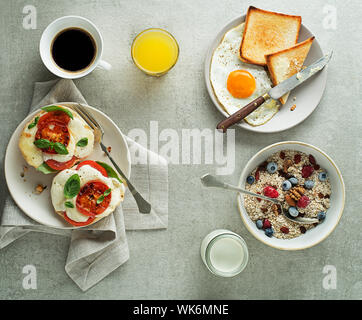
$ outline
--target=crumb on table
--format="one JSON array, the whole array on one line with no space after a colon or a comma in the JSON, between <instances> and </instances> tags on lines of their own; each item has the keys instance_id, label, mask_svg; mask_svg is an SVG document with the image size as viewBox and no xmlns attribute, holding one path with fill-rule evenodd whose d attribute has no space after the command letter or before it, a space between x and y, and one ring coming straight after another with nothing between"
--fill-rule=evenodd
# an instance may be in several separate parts
<instances>
[{"instance_id":1,"label":"crumb on table","mask_svg":"<svg viewBox=\"0 0 362 320\"><path fill-rule=\"evenodd\" d=\"M35 188L35 193L37 194L41 194L46 188L46 186L41 185L43 184L38 184Z\"/></svg>"}]
</instances>

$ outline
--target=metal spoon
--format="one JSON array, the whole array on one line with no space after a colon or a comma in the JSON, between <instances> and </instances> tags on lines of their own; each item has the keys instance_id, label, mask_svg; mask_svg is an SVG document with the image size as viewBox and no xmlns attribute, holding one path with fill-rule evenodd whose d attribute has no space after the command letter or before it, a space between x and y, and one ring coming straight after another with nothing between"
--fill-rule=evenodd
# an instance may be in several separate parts
<instances>
[{"instance_id":1,"label":"metal spoon","mask_svg":"<svg viewBox=\"0 0 362 320\"><path fill-rule=\"evenodd\" d=\"M255 197L269 201L274 203L280 206L282 214L289 220L296 223L303 224L310 224L319 223L319 220L316 218L293 217L287 212L283 208L283 204L281 201L258 194L254 193L218 180L216 177L211 175L212 174L207 173L200 178L202 183L206 187L213 187L231 190L239 192Z\"/></svg>"}]
</instances>

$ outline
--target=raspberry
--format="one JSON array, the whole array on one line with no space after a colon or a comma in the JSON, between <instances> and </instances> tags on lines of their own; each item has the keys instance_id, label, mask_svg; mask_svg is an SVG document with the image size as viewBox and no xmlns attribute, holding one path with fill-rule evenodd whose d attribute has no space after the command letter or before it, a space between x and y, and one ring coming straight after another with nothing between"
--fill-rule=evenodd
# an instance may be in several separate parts
<instances>
[{"instance_id":1,"label":"raspberry","mask_svg":"<svg viewBox=\"0 0 362 320\"><path fill-rule=\"evenodd\" d=\"M309 157L309 162L313 165L317 164L316 163L316 161L313 155L310 154Z\"/></svg>"},{"instance_id":2,"label":"raspberry","mask_svg":"<svg viewBox=\"0 0 362 320\"><path fill-rule=\"evenodd\" d=\"M301 155L300 154L296 154L294 157L294 161L296 165L297 164L301 161Z\"/></svg>"},{"instance_id":3,"label":"raspberry","mask_svg":"<svg viewBox=\"0 0 362 320\"><path fill-rule=\"evenodd\" d=\"M265 196L272 198L277 198L279 195L278 191L274 188L270 186L266 186L263 190Z\"/></svg>"},{"instance_id":4,"label":"raspberry","mask_svg":"<svg viewBox=\"0 0 362 320\"><path fill-rule=\"evenodd\" d=\"M285 154L282 150L280 153L280 157L281 159L285 159Z\"/></svg>"},{"instance_id":5,"label":"raspberry","mask_svg":"<svg viewBox=\"0 0 362 320\"><path fill-rule=\"evenodd\" d=\"M304 166L302 169L302 176L303 178L307 178L311 176L314 171L314 168L311 166Z\"/></svg>"},{"instance_id":6,"label":"raspberry","mask_svg":"<svg viewBox=\"0 0 362 320\"><path fill-rule=\"evenodd\" d=\"M310 201L310 199L306 196L302 196L299 200L297 204L297 206L301 208L305 208L309 205Z\"/></svg>"},{"instance_id":7,"label":"raspberry","mask_svg":"<svg viewBox=\"0 0 362 320\"><path fill-rule=\"evenodd\" d=\"M280 231L285 234L288 234L289 233L289 229L288 228L283 226L283 227L280 228Z\"/></svg>"},{"instance_id":8,"label":"raspberry","mask_svg":"<svg viewBox=\"0 0 362 320\"><path fill-rule=\"evenodd\" d=\"M271 224L269 220L268 219L264 219L263 224L263 229L266 229L271 228Z\"/></svg>"}]
</instances>

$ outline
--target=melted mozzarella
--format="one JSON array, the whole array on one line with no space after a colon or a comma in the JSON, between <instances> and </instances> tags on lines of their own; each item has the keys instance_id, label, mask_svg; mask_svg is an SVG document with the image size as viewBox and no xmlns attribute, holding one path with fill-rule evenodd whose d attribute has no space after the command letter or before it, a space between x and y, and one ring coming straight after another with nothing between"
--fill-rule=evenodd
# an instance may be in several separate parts
<instances>
[{"instance_id":1,"label":"melted mozzarella","mask_svg":"<svg viewBox=\"0 0 362 320\"><path fill-rule=\"evenodd\" d=\"M78 174L80 178L80 183L81 189L88 181L99 180L106 184L111 190L111 200L108 207L106 209L102 214L97 215L97 218L101 218L108 215L113 212L123 199L125 190L124 185L114 178L104 177L99 171L88 165L84 165L79 170L69 169L64 170L55 176L51 189L51 197L53 205L56 211L66 211L67 216L71 219L78 222L83 222L87 221L89 217L84 215L77 210L76 205L76 196L71 199L66 199L64 196L64 187L67 180L74 174ZM69 208L64 205L66 201L73 202L74 208Z\"/></svg>"},{"instance_id":2,"label":"melted mozzarella","mask_svg":"<svg viewBox=\"0 0 362 320\"><path fill-rule=\"evenodd\" d=\"M70 109L63 106L60 107L70 110L73 114L74 118L69 120L68 128L70 135L70 140L68 146L67 145L68 154L64 155L60 154L52 154L44 153L34 145L35 137L38 128L36 126L30 129L26 126L23 131L22 136L19 142L19 146L23 153L25 158L30 165L37 167L45 161L52 159L59 162L66 162L70 160L75 156L80 159L87 157L93 151L94 141L94 134L90 127L86 124L84 120L82 119ZM86 146L82 147L76 145L78 141L83 138L87 138L88 142ZM35 117L40 115L37 115L31 120L34 121Z\"/></svg>"},{"instance_id":3,"label":"melted mozzarella","mask_svg":"<svg viewBox=\"0 0 362 320\"><path fill-rule=\"evenodd\" d=\"M80 140L83 138L87 138L88 139L88 143L87 145L83 147L77 146L75 145L74 151L74 155L79 158L83 158L86 157L92 152L94 143L94 136L93 132L88 125L85 124L83 120L78 118L74 118L70 123L68 127L68 128L70 132L75 138L75 144Z\"/></svg>"},{"instance_id":4,"label":"melted mozzarella","mask_svg":"<svg viewBox=\"0 0 362 320\"><path fill-rule=\"evenodd\" d=\"M41 150L34 145L35 136L37 131L37 126L34 127L30 129L28 129L28 125L27 124L23 131L19 140L19 147L25 159L30 165L35 167L36 168L42 164L43 162L43 154Z\"/></svg>"}]
</instances>

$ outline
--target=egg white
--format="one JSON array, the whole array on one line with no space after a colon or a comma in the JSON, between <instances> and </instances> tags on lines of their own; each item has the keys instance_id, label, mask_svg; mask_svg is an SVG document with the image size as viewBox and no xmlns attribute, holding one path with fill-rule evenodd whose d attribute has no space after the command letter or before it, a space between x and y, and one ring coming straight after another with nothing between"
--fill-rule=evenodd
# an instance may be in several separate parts
<instances>
[{"instance_id":1,"label":"egg white","mask_svg":"<svg viewBox=\"0 0 362 320\"><path fill-rule=\"evenodd\" d=\"M69 108L62 106L61 107L70 111L73 115L73 119L69 119L68 128L70 135L70 140L68 146L67 145L68 154L64 155L60 154L50 154L44 153L34 145L35 137L38 127L36 126L30 129L28 127L29 124L33 122L36 116L42 116L45 112L35 115L33 119L25 126L19 141L19 146L26 161L31 165L37 168L40 165L45 161L52 159L61 162L65 162L71 160L73 156L75 156L81 159L86 157L92 153L94 144L94 134L92 130L80 116ZM76 145L78 141L83 138L87 138L88 142L86 146L82 147Z\"/></svg>"},{"instance_id":2,"label":"egg white","mask_svg":"<svg viewBox=\"0 0 362 320\"><path fill-rule=\"evenodd\" d=\"M51 190L50 189L52 203L54 208L57 212L65 211L68 217L74 221L79 222L83 222L88 221L89 217L79 212L76 207L76 196L71 199L66 199L64 195L64 187L67 180L74 174L78 174L80 178L80 183L81 189L88 181L98 180L107 185L111 190L111 200L109 205L102 214L97 215L97 219L103 218L113 212L124 198L125 186L117 180L117 179L103 176L99 171L88 165L84 165L79 170L71 169L65 169L56 175L53 180ZM69 208L64 205L67 200L74 204L74 208Z\"/></svg>"},{"instance_id":3,"label":"egg white","mask_svg":"<svg viewBox=\"0 0 362 320\"><path fill-rule=\"evenodd\" d=\"M239 50L242 39L244 27L244 22L226 33L218 46L215 50L212 57L210 68L210 79L215 95L222 106L229 115L234 113L244 106L265 93L271 88L272 83L264 67L250 64L242 62L239 57ZM256 87L252 95L246 98L234 98L227 89L227 79L230 73L235 70L247 70L254 78L256 83ZM280 107L275 100L269 100L252 113L245 118L245 121L254 126L262 125L273 117Z\"/></svg>"}]
</instances>

